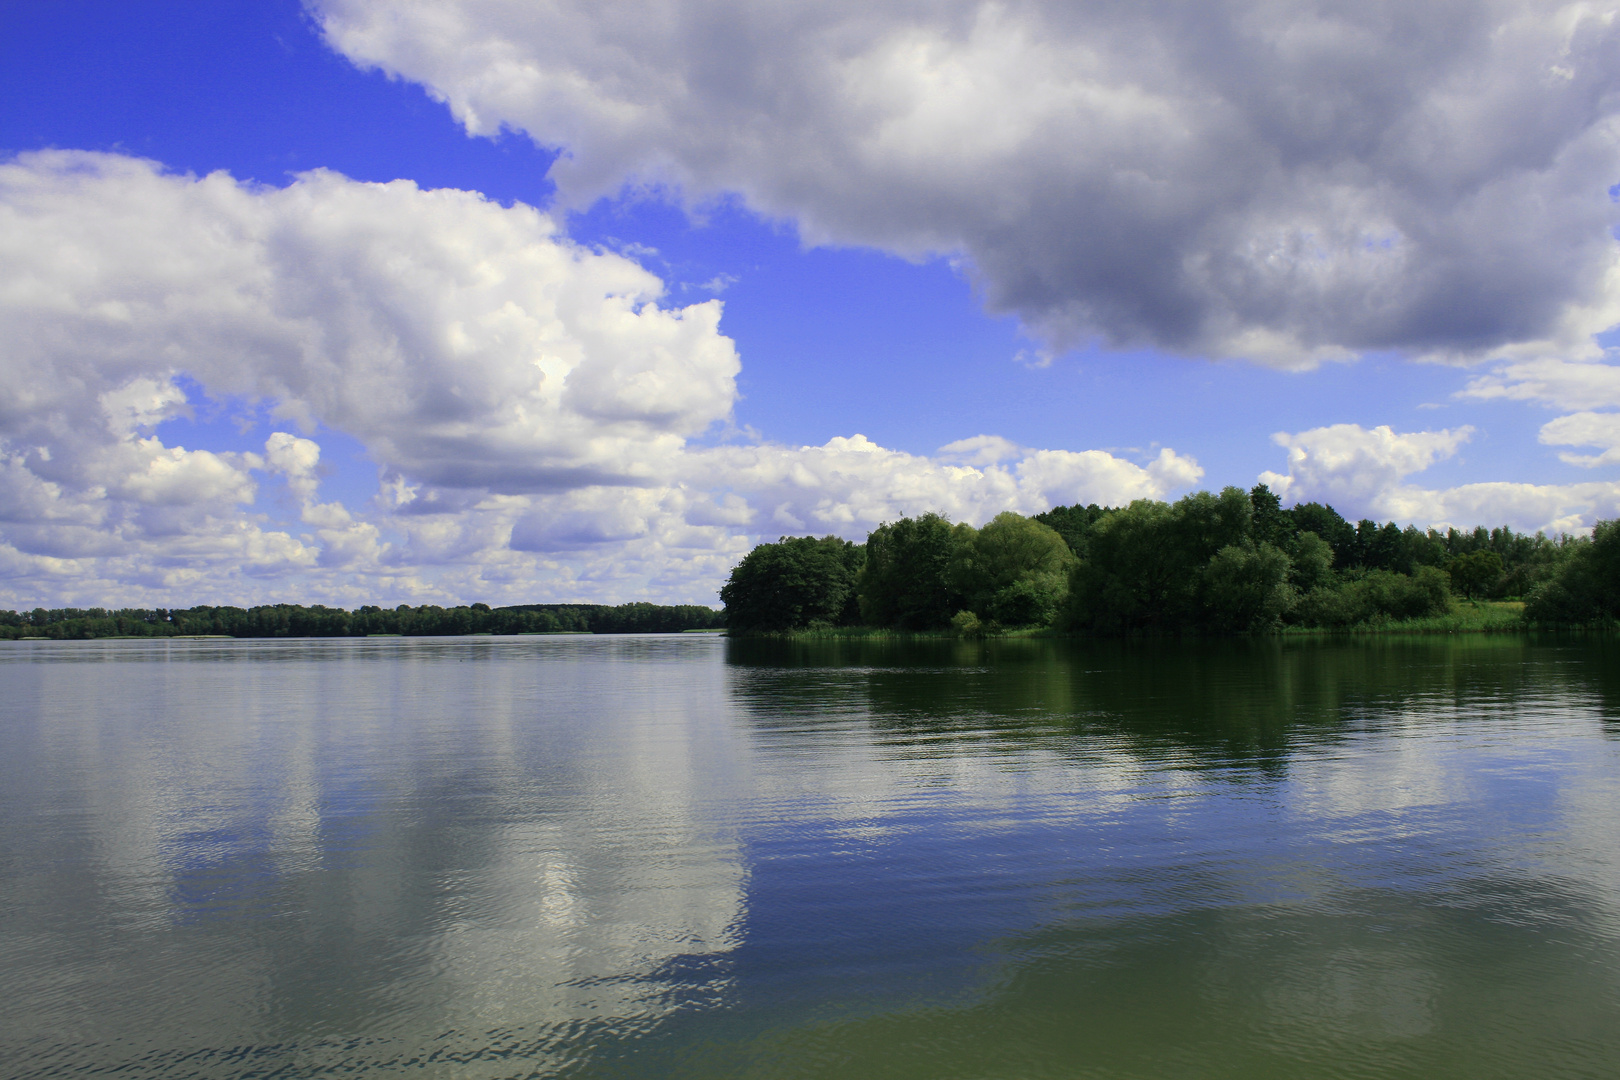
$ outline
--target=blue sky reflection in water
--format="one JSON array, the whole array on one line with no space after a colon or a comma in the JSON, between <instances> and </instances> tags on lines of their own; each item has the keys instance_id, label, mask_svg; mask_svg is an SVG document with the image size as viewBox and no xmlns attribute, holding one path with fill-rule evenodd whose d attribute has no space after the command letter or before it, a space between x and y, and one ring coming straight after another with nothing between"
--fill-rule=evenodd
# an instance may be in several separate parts
<instances>
[{"instance_id":1,"label":"blue sky reflection in water","mask_svg":"<svg viewBox=\"0 0 1620 1080\"><path fill-rule=\"evenodd\" d=\"M1595 1076L1620 1056L1619 685L1613 643L1501 639L1120 646L1051 642L789 645L689 637L15 644L0 657L0 901L6 914L0 1069L38 1078L118 1067L128 1076L320 1076L411 1067L443 1076Z\"/></svg>"}]
</instances>

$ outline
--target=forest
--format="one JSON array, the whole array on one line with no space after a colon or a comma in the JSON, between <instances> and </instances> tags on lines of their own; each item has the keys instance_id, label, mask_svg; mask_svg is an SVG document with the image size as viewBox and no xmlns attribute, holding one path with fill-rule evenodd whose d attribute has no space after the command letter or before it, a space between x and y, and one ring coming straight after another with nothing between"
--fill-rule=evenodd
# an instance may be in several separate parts
<instances>
[{"instance_id":1,"label":"forest","mask_svg":"<svg viewBox=\"0 0 1620 1080\"><path fill-rule=\"evenodd\" d=\"M0 639L35 638L73 639L117 637L220 636L243 638L292 637L345 637L377 634L410 636L545 633L649 633L717 629L723 626L722 613L710 607L688 605L666 606L638 602L619 605L524 605L494 608L480 602L466 607L400 606L390 609L366 605L353 611L316 605L275 604L248 608L203 606L180 610L154 609L38 609L23 613L0 611Z\"/></svg>"},{"instance_id":2,"label":"forest","mask_svg":"<svg viewBox=\"0 0 1620 1080\"><path fill-rule=\"evenodd\" d=\"M1191 494L1173 503L1140 500L1123 507L1060 506L1031 517L1005 512L978 529L932 513L883 524L862 545L834 537L788 537L756 547L735 567L721 593L728 627L735 632L787 632L853 627L976 634L1031 626L1093 635L1266 633L1289 627L1332 629L1387 626L1447 616L1463 601L1523 600L1522 625L1565 626L1613 625L1620 616L1620 522L1600 522L1591 537L1528 535L1505 528L1437 531L1363 520L1353 525L1328 505L1307 503L1284 509L1275 493L1263 485Z\"/></svg>"}]
</instances>

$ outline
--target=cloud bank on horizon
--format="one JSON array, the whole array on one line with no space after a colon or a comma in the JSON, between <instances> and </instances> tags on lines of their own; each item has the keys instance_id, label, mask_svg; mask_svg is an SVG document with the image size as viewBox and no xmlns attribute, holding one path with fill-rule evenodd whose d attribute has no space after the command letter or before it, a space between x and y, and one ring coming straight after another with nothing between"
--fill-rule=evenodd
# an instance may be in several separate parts
<instances>
[{"instance_id":1,"label":"cloud bank on horizon","mask_svg":"<svg viewBox=\"0 0 1620 1080\"><path fill-rule=\"evenodd\" d=\"M827 531L858 539L880 521L933 509L970 522L1067 503L1173 497L1206 479L1194 445L1144 451L1044 449L972 429L932 454L904 453L851 432L793 447L736 427L742 357L722 328L723 302L675 303L664 280L630 257L570 240L559 213L637 189L690 206L739 195L754 212L792 223L807 242L960 260L992 311L1011 313L1054 351L1087 341L1300 370L1376 350L1466 365L1455 400L1554 409L1538 439L1586 481L1422 486L1421 473L1459 457L1480 433L1468 423L1415 432L1343 422L1275 434L1282 471L1259 475L1286 498L1411 523L1579 531L1620 511L1620 371L1595 336L1620 324L1618 66L1615 8L1588 4L1297 4L816 3L322 0L310 6L331 46L354 62L426 86L476 136L512 128L560 151L552 212L463 192L304 171L280 187L181 173L123 153L23 152L0 166L0 606L100 603L649 600L710 602L729 567L759 538ZM266 410L276 431L248 448L188 450L164 430L207 400ZM324 431L355 439L378 472L376 495L364 503L325 494Z\"/></svg>"}]
</instances>

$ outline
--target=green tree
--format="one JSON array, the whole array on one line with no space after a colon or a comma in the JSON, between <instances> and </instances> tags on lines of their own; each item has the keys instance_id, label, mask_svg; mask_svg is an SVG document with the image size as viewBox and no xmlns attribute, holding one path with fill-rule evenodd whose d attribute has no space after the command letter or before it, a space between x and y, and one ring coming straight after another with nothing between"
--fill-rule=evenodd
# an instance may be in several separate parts
<instances>
[{"instance_id":1,"label":"green tree","mask_svg":"<svg viewBox=\"0 0 1620 1080\"><path fill-rule=\"evenodd\" d=\"M1503 575L1503 559L1493 550L1477 549L1471 552L1453 557L1446 565L1452 586L1471 600L1479 593L1494 585Z\"/></svg>"},{"instance_id":2,"label":"green tree","mask_svg":"<svg viewBox=\"0 0 1620 1080\"><path fill-rule=\"evenodd\" d=\"M1257 543L1268 543L1281 550L1286 550L1291 546L1297 527L1291 514L1281 508L1279 497L1265 484L1258 484L1248 493L1252 509L1252 536Z\"/></svg>"},{"instance_id":3,"label":"green tree","mask_svg":"<svg viewBox=\"0 0 1620 1080\"><path fill-rule=\"evenodd\" d=\"M1203 490L1186 496L1174 503L1176 540L1194 571L1194 577L1217 551L1226 546L1244 544L1252 539L1253 508L1248 494L1234 486L1228 486L1216 495Z\"/></svg>"},{"instance_id":4,"label":"green tree","mask_svg":"<svg viewBox=\"0 0 1620 1080\"><path fill-rule=\"evenodd\" d=\"M1060 534L1040 521L1005 511L979 530L960 531L951 569L951 584L977 616L1008 626L1044 624L1050 622L1067 591L1069 569L1075 560Z\"/></svg>"},{"instance_id":5,"label":"green tree","mask_svg":"<svg viewBox=\"0 0 1620 1080\"><path fill-rule=\"evenodd\" d=\"M964 607L960 594L952 587L950 571L959 542L974 531L965 526L955 527L940 514L930 513L881 525L868 536L865 563L857 583L861 618L869 625L909 630L938 629L948 626L953 615Z\"/></svg>"},{"instance_id":6,"label":"green tree","mask_svg":"<svg viewBox=\"0 0 1620 1080\"><path fill-rule=\"evenodd\" d=\"M1408 575L1413 568L1407 545L1401 529L1391 521L1380 527L1364 520L1358 528L1358 534L1363 546L1363 563L1370 568L1387 570Z\"/></svg>"},{"instance_id":7,"label":"green tree","mask_svg":"<svg viewBox=\"0 0 1620 1080\"><path fill-rule=\"evenodd\" d=\"M1032 519L1053 528L1064 541L1071 553L1078 559L1086 558L1088 550L1088 537L1093 527L1107 514L1113 511L1093 503L1088 505L1058 506L1039 514L1034 515Z\"/></svg>"},{"instance_id":8,"label":"green tree","mask_svg":"<svg viewBox=\"0 0 1620 1080\"><path fill-rule=\"evenodd\" d=\"M1333 548L1314 532L1301 531L1294 539L1290 555L1292 566L1289 582L1302 593L1332 584L1333 578Z\"/></svg>"},{"instance_id":9,"label":"green tree","mask_svg":"<svg viewBox=\"0 0 1620 1080\"><path fill-rule=\"evenodd\" d=\"M1573 541L1566 545L1559 565L1526 597L1525 618L1533 622L1552 625L1588 625L1612 622L1620 617L1620 520L1598 522L1590 538Z\"/></svg>"},{"instance_id":10,"label":"green tree","mask_svg":"<svg viewBox=\"0 0 1620 1080\"><path fill-rule=\"evenodd\" d=\"M1126 633L1164 629L1172 610L1184 568L1174 549L1175 511L1166 503L1139 499L1103 518L1090 533L1088 557L1078 562L1071 571L1069 595L1065 610L1065 623L1075 629L1104 634Z\"/></svg>"},{"instance_id":11,"label":"green tree","mask_svg":"<svg viewBox=\"0 0 1620 1080\"><path fill-rule=\"evenodd\" d=\"M720 592L728 628L745 631L784 631L837 623L846 614L858 567L853 544L831 535L819 539L812 537L782 538L779 542L757 545L733 570Z\"/></svg>"},{"instance_id":12,"label":"green tree","mask_svg":"<svg viewBox=\"0 0 1620 1080\"><path fill-rule=\"evenodd\" d=\"M1071 627L1095 633L1180 632L1198 625L1202 612L1200 597L1204 568L1219 549L1248 543L1252 509L1246 492L1231 486L1217 495L1202 491L1185 497L1173 505L1141 499L1100 519L1089 536L1089 554L1072 569L1064 622Z\"/></svg>"},{"instance_id":13,"label":"green tree","mask_svg":"<svg viewBox=\"0 0 1620 1080\"><path fill-rule=\"evenodd\" d=\"M1223 546L1211 559L1204 572L1206 623L1211 629L1231 633L1257 632L1274 629L1297 602L1298 593L1289 583L1291 560L1283 551L1268 543Z\"/></svg>"},{"instance_id":14,"label":"green tree","mask_svg":"<svg viewBox=\"0 0 1620 1080\"><path fill-rule=\"evenodd\" d=\"M1334 554L1334 565L1342 569L1360 565L1356 550L1356 530L1330 506L1312 502L1297 505L1289 511L1298 530L1312 532L1329 544Z\"/></svg>"}]
</instances>

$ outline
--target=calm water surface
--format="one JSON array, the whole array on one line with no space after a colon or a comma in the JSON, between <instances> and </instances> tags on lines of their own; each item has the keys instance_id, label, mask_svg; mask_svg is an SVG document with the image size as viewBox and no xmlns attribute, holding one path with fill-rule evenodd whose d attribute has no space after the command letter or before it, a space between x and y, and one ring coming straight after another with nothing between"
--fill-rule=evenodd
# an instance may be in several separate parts
<instances>
[{"instance_id":1,"label":"calm water surface","mask_svg":"<svg viewBox=\"0 0 1620 1080\"><path fill-rule=\"evenodd\" d=\"M1620 1077L1620 641L1493 637L1209 645L762 643L692 635L663 637L0 643L0 1076L324 1077L404 1074L437 1077Z\"/></svg>"}]
</instances>

